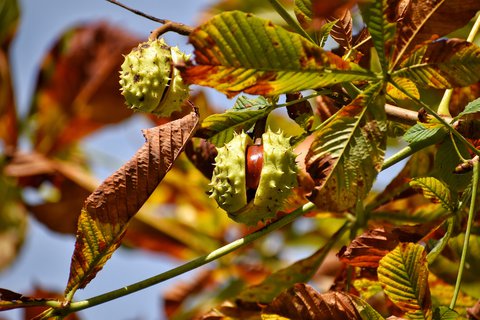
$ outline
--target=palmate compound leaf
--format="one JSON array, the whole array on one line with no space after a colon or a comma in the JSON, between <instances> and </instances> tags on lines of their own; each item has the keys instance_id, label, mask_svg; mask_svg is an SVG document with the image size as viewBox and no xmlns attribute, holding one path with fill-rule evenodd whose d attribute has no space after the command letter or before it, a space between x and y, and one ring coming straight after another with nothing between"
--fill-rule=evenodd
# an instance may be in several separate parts
<instances>
[{"instance_id":1,"label":"palmate compound leaf","mask_svg":"<svg viewBox=\"0 0 480 320\"><path fill-rule=\"evenodd\" d=\"M347 319L352 320L380 320L384 319L381 315L376 312L370 305L358 297L342 292L337 292L333 291L321 294L314 290L311 286L302 283L298 283L275 298L272 302L263 312L262 319L285 319L283 318L275 318L276 315L290 319L296 319L311 320L318 319L341 320Z\"/></svg>"},{"instance_id":2,"label":"palmate compound leaf","mask_svg":"<svg viewBox=\"0 0 480 320\"><path fill-rule=\"evenodd\" d=\"M198 122L198 116L195 111L178 120L144 131L146 142L137 152L134 157L108 178L87 198L79 218L75 247L71 262L69 279L65 292L67 299L70 300L77 289L83 288L93 279L113 253L119 246L130 220L137 212L170 169L189 139Z\"/></svg>"},{"instance_id":3,"label":"palmate compound leaf","mask_svg":"<svg viewBox=\"0 0 480 320\"><path fill-rule=\"evenodd\" d=\"M377 271L379 280L384 288L385 292L388 296L401 310L405 312L405 317L409 319L423 319L427 320L432 319L432 304L428 282L428 273L426 257L426 252L422 246L414 243L400 243L396 248L381 259Z\"/></svg>"},{"instance_id":4,"label":"palmate compound leaf","mask_svg":"<svg viewBox=\"0 0 480 320\"><path fill-rule=\"evenodd\" d=\"M480 48L475 44L459 39L445 39L430 43L412 51L408 57L401 63L398 69L393 72L393 76L397 76L407 78L421 86L442 89L467 86L480 81Z\"/></svg>"},{"instance_id":5,"label":"palmate compound leaf","mask_svg":"<svg viewBox=\"0 0 480 320\"><path fill-rule=\"evenodd\" d=\"M245 96L240 96L232 109L228 110L224 113L214 114L204 119L195 135L202 138L208 139L219 148L232 139L234 135L234 132L238 133L243 130L246 131L258 120L268 115L268 113L272 110L268 102L265 98L261 97L250 99Z\"/></svg>"},{"instance_id":6,"label":"palmate compound leaf","mask_svg":"<svg viewBox=\"0 0 480 320\"><path fill-rule=\"evenodd\" d=\"M329 123L316 132L314 140L306 157L306 164L307 170L315 182L316 186L310 200L323 210L343 211L352 207L358 199L363 199L369 191L380 169L383 162L386 143L386 132L387 126L384 108L385 98L380 92L382 85L378 83L372 85L348 105L335 114Z\"/></svg>"},{"instance_id":7,"label":"palmate compound leaf","mask_svg":"<svg viewBox=\"0 0 480 320\"><path fill-rule=\"evenodd\" d=\"M221 13L194 30L189 37L189 41L195 48L195 65L177 66L182 72L183 79L190 83L212 87L230 97L242 92L267 96L274 96L279 94L323 87L339 83L358 80L370 80L377 77L373 73L362 68L357 65L343 60L339 57L310 42L303 37L275 25L270 21L258 18L253 15L237 11Z\"/></svg>"},{"instance_id":8,"label":"palmate compound leaf","mask_svg":"<svg viewBox=\"0 0 480 320\"><path fill-rule=\"evenodd\" d=\"M421 189L425 197L437 203L441 203L441 205L447 209L453 210L453 205L451 201L451 196L450 191L444 183L437 179L433 177L420 177L418 178L414 178L410 181L410 185L414 188Z\"/></svg>"}]
</instances>

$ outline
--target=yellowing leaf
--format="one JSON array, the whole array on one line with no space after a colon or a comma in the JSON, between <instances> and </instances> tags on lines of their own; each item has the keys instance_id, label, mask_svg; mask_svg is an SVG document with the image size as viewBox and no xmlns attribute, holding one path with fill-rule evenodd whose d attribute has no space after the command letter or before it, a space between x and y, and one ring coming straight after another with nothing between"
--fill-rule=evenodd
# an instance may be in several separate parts
<instances>
[{"instance_id":1,"label":"yellowing leaf","mask_svg":"<svg viewBox=\"0 0 480 320\"><path fill-rule=\"evenodd\" d=\"M397 78L393 80L415 98L420 99L420 94L418 89L414 82L406 78ZM393 85L389 83L387 86L387 94L393 98L393 99L400 100L409 100L411 99Z\"/></svg>"},{"instance_id":2,"label":"yellowing leaf","mask_svg":"<svg viewBox=\"0 0 480 320\"><path fill-rule=\"evenodd\" d=\"M431 301L428 280L428 273L425 250L421 245L410 243L400 243L396 248L382 259L377 270L378 274L378 278L384 287L384 291L389 297L405 314L408 319L423 319L427 320L432 319Z\"/></svg>"},{"instance_id":3,"label":"yellowing leaf","mask_svg":"<svg viewBox=\"0 0 480 320\"><path fill-rule=\"evenodd\" d=\"M71 299L78 288L84 288L96 275L118 247L130 220L137 212L170 169L194 130L198 120L197 114L193 112L183 118L145 131L146 143L139 149L134 157L107 179L87 198L79 218L75 248L72 258L68 283L65 292L67 299Z\"/></svg>"},{"instance_id":4,"label":"yellowing leaf","mask_svg":"<svg viewBox=\"0 0 480 320\"><path fill-rule=\"evenodd\" d=\"M373 79L377 76L355 64L345 61L332 53L325 51L298 34L290 32L266 20L238 11L233 11L219 14L206 23L195 29L191 34L189 40L195 48L195 65L178 66L182 71L182 76L187 82L214 88L230 97L242 92L267 96L274 96L279 94L323 87L349 81Z\"/></svg>"},{"instance_id":5,"label":"yellowing leaf","mask_svg":"<svg viewBox=\"0 0 480 320\"><path fill-rule=\"evenodd\" d=\"M401 64L398 70L393 72L393 76L403 77L407 78L424 87L429 87L441 89L466 86L480 81L480 48L474 44L458 39L451 39L447 40L440 40L421 47L413 51Z\"/></svg>"},{"instance_id":6,"label":"yellowing leaf","mask_svg":"<svg viewBox=\"0 0 480 320\"><path fill-rule=\"evenodd\" d=\"M342 211L353 206L358 199L363 199L369 191L380 169L383 162L386 140L386 121L384 107L384 96L379 95L380 84L372 86L361 94L357 98L334 115L332 120L318 131L307 155L306 162L307 170L315 182L315 187L310 200L323 210Z\"/></svg>"},{"instance_id":7,"label":"yellowing leaf","mask_svg":"<svg viewBox=\"0 0 480 320\"><path fill-rule=\"evenodd\" d=\"M422 190L424 196L432 201L437 203L441 203L445 208L453 210L453 205L451 202L451 198L450 191L444 183L437 179L433 177L421 177L419 178L414 178L409 184L414 188L418 188Z\"/></svg>"}]
</instances>

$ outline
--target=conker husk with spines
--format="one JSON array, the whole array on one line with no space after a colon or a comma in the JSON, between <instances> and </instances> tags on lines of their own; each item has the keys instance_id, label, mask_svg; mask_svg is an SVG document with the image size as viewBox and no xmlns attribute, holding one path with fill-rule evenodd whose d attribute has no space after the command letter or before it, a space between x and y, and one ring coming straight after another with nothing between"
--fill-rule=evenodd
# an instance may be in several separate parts
<instances>
[{"instance_id":1,"label":"conker husk with spines","mask_svg":"<svg viewBox=\"0 0 480 320\"><path fill-rule=\"evenodd\" d=\"M254 144L251 138L245 133L237 135L223 147L218 149L218 154L215 160L215 167L211 183L210 197L214 198L220 207L228 213L229 217L237 222L255 226L258 222L273 218L284 205L284 201L291 193L293 187L297 186L297 166L295 160L296 156L293 151L288 138L281 133L275 133L268 130L262 135L263 157L263 163L258 184L253 196L249 196L249 189L247 185L247 149Z\"/></svg>"},{"instance_id":2,"label":"conker husk with spines","mask_svg":"<svg viewBox=\"0 0 480 320\"><path fill-rule=\"evenodd\" d=\"M188 85L183 82L179 71L173 66L189 59L188 57L177 48L168 46L163 39L155 39L140 44L127 55L121 67L120 77L121 91L125 98L127 105L133 109L149 113L155 114L161 117L168 117L175 111L180 110L183 103L188 97L189 93Z\"/></svg>"}]
</instances>

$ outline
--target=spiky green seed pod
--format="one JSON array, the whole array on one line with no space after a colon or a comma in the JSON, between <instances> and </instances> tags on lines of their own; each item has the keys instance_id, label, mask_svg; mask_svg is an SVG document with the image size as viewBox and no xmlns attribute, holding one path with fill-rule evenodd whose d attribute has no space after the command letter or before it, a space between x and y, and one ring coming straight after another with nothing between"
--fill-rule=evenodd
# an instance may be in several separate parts
<instances>
[{"instance_id":1,"label":"spiky green seed pod","mask_svg":"<svg viewBox=\"0 0 480 320\"><path fill-rule=\"evenodd\" d=\"M253 145L251 138L245 133L236 136L222 148L218 148L218 153L211 183L210 197L214 198L220 207L228 213L229 217L238 222L250 225L275 217L277 212L282 209L285 200L297 184L297 166L295 160L296 156L289 143L289 139L282 134L268 130L262 135L263 155L263 162L260 173L257 190L252 190L247 187L247 175L252 174L247 172L247 148Z\"/></svg>"},{"instance_id":2,"label":"spiky green seed pod","mask_svg":"<svg viewBox=\"0 0 480 320\"><path fill-rule=\"evenodd\" d=\"M157 39L146 42L140 44L127 55L121 67L120 77L121 91L125 98L127 105L133 109L141 111L155 114L162 117L166 117L170 116L172 112L180 110L183 103L188 97L189 93L188 85L183 82L179 72L174 65L186 60L189 58L176 47L171 47L166 44L163 39Z\"/></svg>"}]
</instances>

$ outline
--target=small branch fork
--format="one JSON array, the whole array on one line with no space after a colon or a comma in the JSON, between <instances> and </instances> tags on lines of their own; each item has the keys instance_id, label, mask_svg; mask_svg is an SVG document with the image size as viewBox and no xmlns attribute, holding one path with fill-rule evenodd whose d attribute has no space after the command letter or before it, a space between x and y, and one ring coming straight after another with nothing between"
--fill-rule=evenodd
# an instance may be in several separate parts
<instances>
[{"instance_id":1,"label":"small branch fork","mask_svg":"<svg viewBox=\"0 0 480 320\"><path fill-rule=\"evenodd\" d=\"M193 28L182 23L176 22L170 20L158 18L151 15L145 13L141 11L130 7L116 0L106 0L106 1L119 6L133 13L146 18L155 22L162 24L162 26L154 30L151 35L149 39L154 39L165 33L170 31L175 32L181 35L188 36L193 30Z\"/></svg>"}]
</instances>

